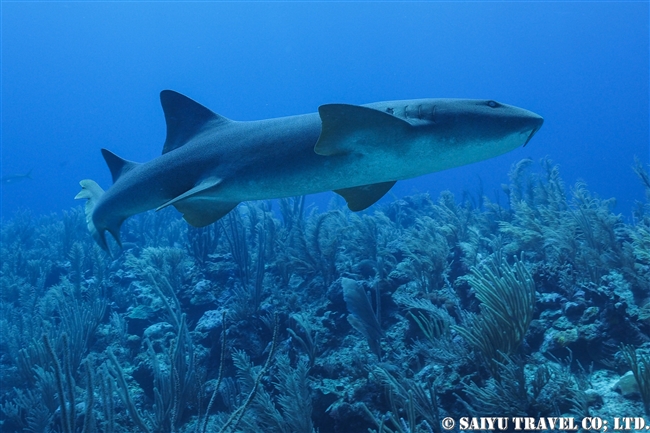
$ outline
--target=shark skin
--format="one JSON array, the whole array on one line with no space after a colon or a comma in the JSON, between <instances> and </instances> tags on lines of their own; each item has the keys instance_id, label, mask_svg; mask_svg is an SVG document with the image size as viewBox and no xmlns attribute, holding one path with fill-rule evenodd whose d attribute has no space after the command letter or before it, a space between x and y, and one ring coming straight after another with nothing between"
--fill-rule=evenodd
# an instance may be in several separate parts
<instances>
[{"instance_id":1,"label":"shark skin","mask_svg":"<svg viewBox=\"0 0 650 433\"><path fill-rule=\"evenodd\" d=\"M489 100L428 99L378 102L364 105L331 104L320 106L317 113L253 121L233 121L217 114L177 92L166 90L160 93L167 126L167 136L161 156L142 164L125 160L105 149L101 150L113 177L113 185L105 192L92 180L81 180L82 191L74 198L86 200L86 219L89 230L100 246L108 251L105 235L107 230L120 245L119 229L124 220L135 214L174 205L190 225L201 227L215 222L243 201L289 197L332 190L343 196L352 211L363 210L381 198L397 181L472 163L500 155L528 143L543 124L543 118L530 111Z\"/></svg>"}]
</instances>

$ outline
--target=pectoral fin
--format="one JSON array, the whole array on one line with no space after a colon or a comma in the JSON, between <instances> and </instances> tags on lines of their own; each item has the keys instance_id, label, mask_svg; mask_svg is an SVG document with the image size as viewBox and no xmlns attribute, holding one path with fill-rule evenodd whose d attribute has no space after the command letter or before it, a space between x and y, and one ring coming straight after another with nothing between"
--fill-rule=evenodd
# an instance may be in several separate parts
<instances>
[{"instance_id":1,"label":"pectoral fin","mask_svg":"<svg viewBox=\"0 0 650 433\"><path fill-rule=\"evenodd\" d=\"M385 182L349 188L340 189L334 191L345 199L350 210L355 212L363 210L369 207L385 195L396 182L397 181L388 181L390 182Z\"/></svg>"},{"instance_id":2,"label":"pectoral fin","mask_svg":"<svg viewBox=\"0 0 650 433\"><path fill-rule=\"evenodd\" d=\"M375 149L383 147L392 148L403 140L404 135L409 133L412 127L409 123L390 114L367 107L343 104L327 104L319 107L319 112L322 122L321 134L315 146L314 150L317 154L326 156L356 152L364 153L369 148Z\"/></svg>"}]
</instances>

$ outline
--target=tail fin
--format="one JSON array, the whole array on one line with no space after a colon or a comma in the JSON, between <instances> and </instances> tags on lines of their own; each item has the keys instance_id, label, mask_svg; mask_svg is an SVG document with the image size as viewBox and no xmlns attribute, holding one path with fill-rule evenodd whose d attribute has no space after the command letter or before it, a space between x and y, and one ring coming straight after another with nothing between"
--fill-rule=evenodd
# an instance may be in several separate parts
<instances>
[{"instance_id":1,"label":"tail fin","mask_svg":"<svg viewBox=\"0 0 650 433\"><path fill-rule=\"evenodd\" d=\"M103 232L101 233L98 231L93 221L93 213L96 205L101 196L104 194L104 191L95 181L88 179L80 181L82 189L75 197L75 199L88 199L85 206L85 212L87 227L92 236L95 240L104 250L109 251Z\"/></svg>"}]
</instances>

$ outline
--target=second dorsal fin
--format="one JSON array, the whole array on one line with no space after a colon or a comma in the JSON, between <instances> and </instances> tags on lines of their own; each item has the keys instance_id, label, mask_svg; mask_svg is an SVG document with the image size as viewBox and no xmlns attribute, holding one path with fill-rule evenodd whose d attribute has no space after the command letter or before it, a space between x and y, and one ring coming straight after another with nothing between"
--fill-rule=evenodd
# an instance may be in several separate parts
<instances>
[{"instance_id":1,"label":"second dorsal fin","mask_svg":"<svg viewBox=\"0 0 650 433\"><path fill-rule=\"evenodd\" d=\"M113 182L114 183L123 175L139 165L138 163L131 161L126 160L118 156L112 152L106 149L101 149L101 152L108 166L112 176Z\"/></svg>"},{"instance_id":2,"label":"second dorsal fin","mask_svg":"<svg viewBox=\"0 0 650 433\"><path fill-rule=\"evenodd\" d=\"M229 123L230 120L213 112L204 106L177 92L170 90L163 90L160 94L160 98L165 117L167 128L167 134L162 153L164 154L182 146L189 141L202 130L208 124L213 127Z\"/></svg>"}]
</instances>

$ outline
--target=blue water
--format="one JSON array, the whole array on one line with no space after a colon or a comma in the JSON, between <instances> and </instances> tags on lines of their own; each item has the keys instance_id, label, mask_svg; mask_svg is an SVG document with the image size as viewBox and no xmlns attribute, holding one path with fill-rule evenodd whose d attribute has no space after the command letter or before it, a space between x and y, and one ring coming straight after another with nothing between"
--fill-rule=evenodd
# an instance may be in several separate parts
<instances>
[{"instance_id":1,"label":"blue water","mask_svg":"<svg viewBox=\"0 0 650 433\"><path fill-rule=\"evenodd\" d=\"M648 2L500 3L112 3L2 2L2 175L23 174L31 170L33 179L2 186L2 216L7 219L20 207L38 214L56 212L81 204L73 200L81 179L92 178L106 189L112 182L99 151L103 146L130 160L145 162L160 155L166 127L157 96L162 89L176 89L224 116L241 121L317 111L319 104L335 102L358 104L384 100L436 97L489 98L531 110L545 117L545 125L529 145L492 160L399 183L392 189L389 199L415 192L430 191L434 197L442 190L477 192L480 182L487 197L494 199L512 164L520 159L548 157L559 164L568 186L581 179L602 198L616 197L616 211L629 216L635 200L642 199L642 189L630 167L636 157L648 162ZM325 206L332 192L314 198Z\"/></svg>"}]
</instances>

